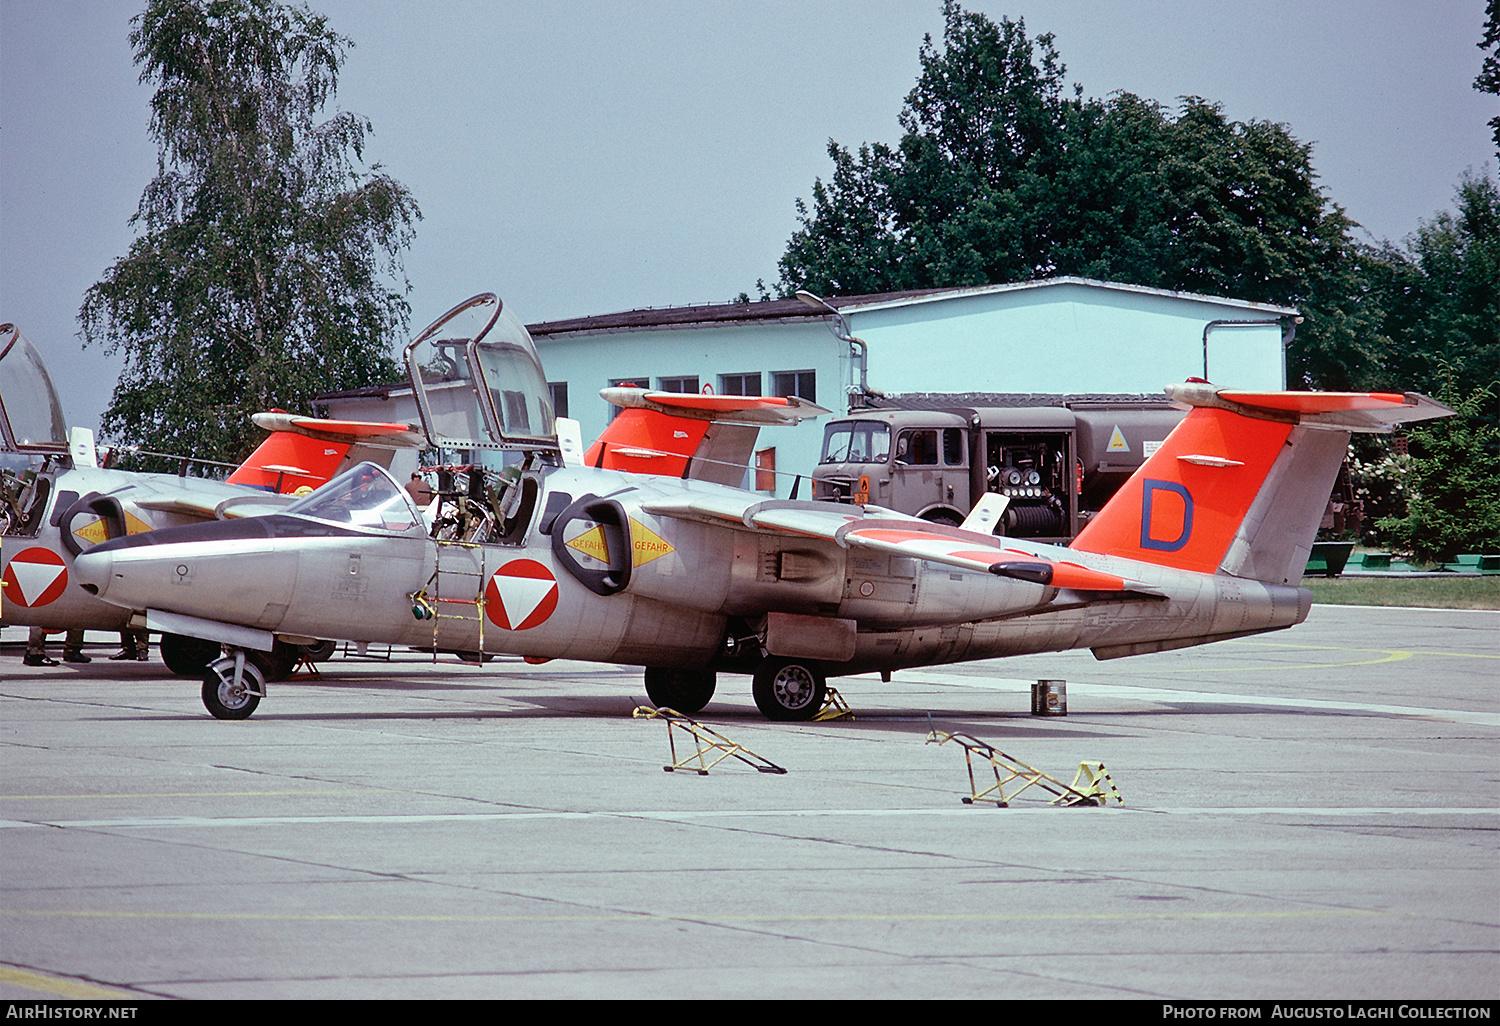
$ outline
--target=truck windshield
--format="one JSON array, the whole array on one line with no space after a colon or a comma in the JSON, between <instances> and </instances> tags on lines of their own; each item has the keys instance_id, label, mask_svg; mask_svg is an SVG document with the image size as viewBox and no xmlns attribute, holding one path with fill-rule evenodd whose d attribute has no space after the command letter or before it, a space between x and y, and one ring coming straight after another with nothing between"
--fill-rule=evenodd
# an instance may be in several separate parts
<instances>
[{"instance_id":1,"label":"truck windshield","mask_svg":"<svg viewBox=\"0 0 1500 1026\"><path fill-rule=\"evenodd\" d=\"M845 421L829 424L825 430L824 448L820 463L885 463L890 451L890 431L888 425L881 423L857 421Z\"/></svg>"}]
</instances>

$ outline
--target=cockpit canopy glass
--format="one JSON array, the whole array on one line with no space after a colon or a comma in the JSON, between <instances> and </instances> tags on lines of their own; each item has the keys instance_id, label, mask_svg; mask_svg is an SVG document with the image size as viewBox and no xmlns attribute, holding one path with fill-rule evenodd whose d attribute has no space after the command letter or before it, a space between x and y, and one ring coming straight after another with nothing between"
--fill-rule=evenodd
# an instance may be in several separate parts
<instances>
[{"instance_id":1,"label":"cockpit canopy glass","mask_svg":"<svg viewBox=\"0 0 1500 1026\"><path fill-rule=\"evenodd\" d=\"M524 324L491 293L470 298L447 313L406 346L405 358L425 428L434 444L456 448L554 449L558 447L553 407L540 359Z\"/></svg>"},{"instance_id":2,"label":"cockpit canopy glass","mask_svg":"<svg viewBox=\"0 0 1500 1026\"><path fill-rule=\"evenodd\" d=\"M827 425L822 456L820 460L822 464L845 463L885 463L890 452L890 427L884 423L865 421L840 421Z\"/></svg>"},{"instance_id":3,"label":"cockpit canopy glass","mask_svg":"<svg viewBox=\"0 0 1500 1026\"><path fill-rule=\"evenodd\" d=\"M34 453L67 453L69 449L66 421L56 392L44 363L35 349L13 324L0 325L0 444L8 451Z\"/></svg>"},{"instance_id":4,"label":"cockpit canopy glass","mask_svg":"<svg viewBox=\"0 0 1500 1026\"><path fill-rule=\"evenodd\" d=\"M395 532L409 532L422 529L423 520L405 491L386 470L373 463L361 463L335 478L305 497L285 507L283 513L302 515L336 523Z\"/></svg>"}]
</instances>

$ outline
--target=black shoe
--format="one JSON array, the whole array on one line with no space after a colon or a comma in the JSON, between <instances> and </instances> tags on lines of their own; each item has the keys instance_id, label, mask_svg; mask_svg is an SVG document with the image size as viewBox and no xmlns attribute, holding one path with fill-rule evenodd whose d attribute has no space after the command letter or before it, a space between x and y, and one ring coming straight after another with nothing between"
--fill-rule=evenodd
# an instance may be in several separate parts
<instances>
[{"instance_id":1,"label":"black shoe","mask_svg":"<svg viewBox=\"0 0 1500 1026\"><path fill-rule=\"evenodd\" d=\"M23 663L28 666L54 666L58 665L57 661L45 655L27 653L23 659Z\"/></svg>"},{"instance_id":2,"label":"black shoe","mask_svg":"<svg viewBox=\"0 0 1500 1026\"><path fill-rule=\"evenodd\" d=\"M63 657L65 662L84 664L91 662L91 657L75 651L65 651Z\"/></svg>"},{"instance_id":3,"label":"black shoe","mask_svg":"<svg viewBox=\"0 0 1500 1026\"><path fill-rule=\"evenodd\" d=\"M133 650L127 649L123 649L108 658L112 661L129 660L137 658L136 654Z\"/></svg>"},{"instance_id":4,"label":"black shoe","mask_svg":"<svg viewBox=\"0 0 1500 1026\"><path fill-rule=\"evenodd\" d=\"M147 649L142 649L135 654L134 659L138 661L148 661L149 657Z\"/></svg>"}]
</instances>

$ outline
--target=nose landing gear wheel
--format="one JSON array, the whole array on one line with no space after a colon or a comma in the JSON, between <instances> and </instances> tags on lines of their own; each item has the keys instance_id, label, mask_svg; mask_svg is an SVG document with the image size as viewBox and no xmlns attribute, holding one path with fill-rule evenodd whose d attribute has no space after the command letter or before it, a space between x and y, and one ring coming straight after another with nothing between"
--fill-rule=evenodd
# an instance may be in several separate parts
<instances>
[{"instance_id":1,"label":"nose landing gear wheel","mask_svg":"<svg viewBox=\"0 0 1500 1026\"><path fill-rule=\"evenodd\" d=\"M821 710L826 694L826 679L814 663L797 659L772 657L763 660L754 675L752 689L755 702L762 713L769 719L777 721L804 721L812 719Z\"/></svg>"},{"instance_id":2,"label":"nose landing gear wheel","mask_svg":"<svg viewBox=\"0 0 1500 1026\"><path fill-rule=\"evenodd\" d=\"M248 718L255 710L265 689L265 678L260 669L248 659L244 663L239 683L235 683L235 659L227 657L215 661L203 671L202 699L206 708L216 719L237 720Z\"/></svg>"}]
</instances>

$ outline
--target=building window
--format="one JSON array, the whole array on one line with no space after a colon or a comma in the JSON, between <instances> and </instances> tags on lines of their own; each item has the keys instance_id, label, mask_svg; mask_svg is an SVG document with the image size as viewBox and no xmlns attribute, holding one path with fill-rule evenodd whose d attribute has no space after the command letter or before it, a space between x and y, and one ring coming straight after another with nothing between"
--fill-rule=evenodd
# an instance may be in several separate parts
<instances>
[{"instance_id":1,"label":"building window","mask_svg":"<svg viewBox=\"0 0 1500 1026\"><path fill-rule=\"evenodd\" d=\"M698 375L679 377L664 377L658 378L658 389L666 392L695 394L699 392L700 387Z\"/></svg>"},{"instance_id":2,"label":"building window","mask_svg":"<svg viewBox=\"0 0 1500 1026\"><path fill-rule=\"evenodd\" d=\"M555 417L565 418L569 417L568 396L568 387L566 382L548 382L549 395Z\"/></svg>"},{"instance_id":3,"label":"building window","mask_svg":"<svg viewBox=\"0 0 1500 1026\"><path fill-rule=\"evenodd\" d=\"M815 371L809 370L797 371L773 372L773 395L777 397L797 397L816 403Z\"/></svg>"},{"instance_id":4,"label":"building window","mask_svg":"<svg viewBox=\"0 0 1500 1026\"><path fill-rule=\"evenodd\" d=\"M719 375L719 390L721 395L748 396L762 396L761 373L752 373Z\"/></svg>"}]
</instances>

